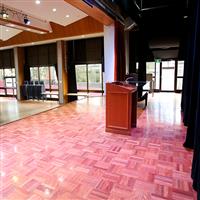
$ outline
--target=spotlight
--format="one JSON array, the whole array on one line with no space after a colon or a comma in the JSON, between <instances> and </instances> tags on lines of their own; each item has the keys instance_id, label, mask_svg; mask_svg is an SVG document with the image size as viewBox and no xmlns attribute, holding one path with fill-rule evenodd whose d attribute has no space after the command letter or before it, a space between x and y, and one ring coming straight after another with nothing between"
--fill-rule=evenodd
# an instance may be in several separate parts
<instances>
[{"instance_id":1,"label":"spotlight","mask_svg":"<svg viewBox=\"0 0 200 200\"><path fill-rule=\"evenodd\" d=\"M25 25L29 25L31 23L29 19L28 19L26 15L24 18L24 21Z\"/></svg>"},{"instance_id":2,"label":"spotlight","mask_svg":"<svg viewBox=\"0 0 200 200\"><path fill-rule=\"evenodd\" d=\"M1 17L4 19L8 19L9 18L9 14L5 11L7 10L4 10L4 7L0 12Z\"/></svg>"}]
</instances>

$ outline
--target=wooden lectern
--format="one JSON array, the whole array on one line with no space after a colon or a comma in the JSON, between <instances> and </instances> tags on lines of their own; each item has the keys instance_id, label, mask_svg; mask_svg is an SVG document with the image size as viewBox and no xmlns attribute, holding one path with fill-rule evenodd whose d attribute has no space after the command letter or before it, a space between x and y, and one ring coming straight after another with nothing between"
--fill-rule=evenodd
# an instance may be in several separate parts
<instances>
[{"instance_id":1,"label":"wooden lectern","mask_svg":"<svg viewBox=\"0 0 200 200\"><path fill-rule=\"evenodd\" d=\"M136 127L137 117L137 88L131 85L123 83L124 82L115 82L111 83L107 83L106 86L106 131L116 133L130 135L131 131L131 127Z\"/></svg>"}]
</instances>

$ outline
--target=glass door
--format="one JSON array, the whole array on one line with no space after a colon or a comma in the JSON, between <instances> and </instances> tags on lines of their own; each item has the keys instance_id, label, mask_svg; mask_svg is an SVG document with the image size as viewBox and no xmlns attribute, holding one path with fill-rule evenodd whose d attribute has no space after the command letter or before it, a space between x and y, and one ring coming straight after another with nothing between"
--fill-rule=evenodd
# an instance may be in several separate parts
<instances>
[{"instance_id":1,"label":"glass door","mask_svg":"<svg viewBox=\"0 0 200 200\"><path fill-rule=\"evenodd\" d=\"M175 61L173 60L171 61L162 61L161 66L161 91L169 91L173 92L175 89Z\"/></svg>"},{"instance_id":2,"label":"glass door","mask_svg":"<svg viewBox=\"0 0 200 200\"><path fill-rule=\"evenodd\" d=\"M102 71L101 64L89 64L88 67L88 84L89 90L97 91L101 91L102 89Z\"/></svg>"},{"instance_id":3,"label":"glass door","mask_svg":"<svg viewBox=\"0 0 200 200\"><path fill-rule=\"evenodd\" d=\"M83 64L81 65L75 65L76 75L77 90L80 92L80 91L85 92L103 92L103 81L102 68L102 64Z\"/></svg>"},{"instance_id":4,"label":"glass door","mask_svg":"<svg viewBox=\"0 0 200 200\"><path fill-rule=\"evenodd\" d=\"M16 78L14 77L4 77L5 83L6 96L7 95L11 95L16 96Z\"/></svg>"}]
</instances>

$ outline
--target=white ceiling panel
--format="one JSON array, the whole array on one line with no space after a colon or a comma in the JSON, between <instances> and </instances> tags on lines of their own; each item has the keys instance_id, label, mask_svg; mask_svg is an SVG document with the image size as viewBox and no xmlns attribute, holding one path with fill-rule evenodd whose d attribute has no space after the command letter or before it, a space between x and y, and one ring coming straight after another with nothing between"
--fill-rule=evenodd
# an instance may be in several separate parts
<instances>
[{"instance_id":1,"label":"white ceiling panel","mask_svg":"<svg viewBox=\"0 0 200 200\"><path fill-rule=\"evenodd\" d=\"M0 40L3 40L4 41L9 39L13 37L23 31L19 30L13 28L2 26L0 24Z\"/></svg>"},{"instance_id":2,"label":"white ceiling panel","mask_svg":"<svg viewBox=\"0 0 200 200\"><path fill-rule=\"evenodd\" d=\"M23 12L44 20L49 21L51 21L64 26L68 25L83 18L87 16L86 14L67 3L63 0L40 0L40 4L36 4L35 1L37 0L1 0L1 4L2 3L6 5L17 9L22 11ZM53 9L56 9L56 12L53 12ZM68 16L70 17L65 17Z\"/></svg>"}]
</instances>

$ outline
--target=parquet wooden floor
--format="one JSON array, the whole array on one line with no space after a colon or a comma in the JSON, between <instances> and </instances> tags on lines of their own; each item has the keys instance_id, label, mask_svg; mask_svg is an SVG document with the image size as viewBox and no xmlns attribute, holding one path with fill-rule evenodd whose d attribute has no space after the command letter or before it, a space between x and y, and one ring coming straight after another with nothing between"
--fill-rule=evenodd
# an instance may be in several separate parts
<instances>
[{"instance_id":1,"label":"parquet wooden floor","mask_svg":"<svg viewBox=\"0 0 200 200\"><path fill-rule=\"evenodd\" d=\"M180 101L180 94L155 94L154 98L150 97L147 109L141 114L138 120L138 127L132 130L131 136L113 134L105 132L105 108L104 99L100 97L85 99L33 116L0 127L1 144L0 145L0 158L1 166L0 171L1 181L0 190L1 200L116 200L194 200L195 198L190 177L192 153L185 150L182 145L185 137L185 127L181 124Z\"/></svg>"}]
</instances>

